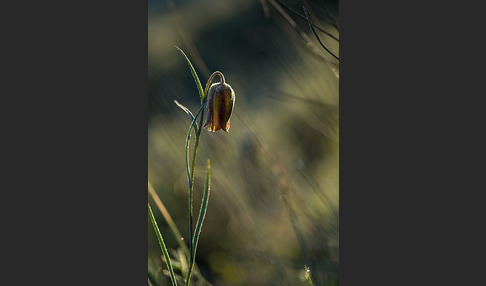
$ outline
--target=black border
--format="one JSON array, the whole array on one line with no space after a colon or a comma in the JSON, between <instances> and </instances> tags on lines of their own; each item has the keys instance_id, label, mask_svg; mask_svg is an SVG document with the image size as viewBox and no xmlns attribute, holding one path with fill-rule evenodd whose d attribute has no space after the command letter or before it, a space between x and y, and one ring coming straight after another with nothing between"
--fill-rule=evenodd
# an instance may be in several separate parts
<instances>
[{"instance_id":1,"label":"black border","mask_svg":"<svg viewBox=\"0 0 486 286\"><path fill-rule=\"evenodd\" d=\"M471 257L481 257L485 236L479 234L477 225L483 225L484 209L477 190L485 188L478 166L470 161L482 162L478 155L486 144L477 131L485 129L478 115L483 113L483 105L476 101L484 91L481 69L484 65L484 43L479 43L478 35L483 35L476 20L481 18L482 10L470 5L432 1L416 3L381 1L340 1L340 263L340 285L345 286L366 284L375 285L470 285L484 280L478 266L481 262L470 260Z\"/></svg>"},{"instance_id":2,"label":"black border","mask_svg":"<svg viewBox=\"0 0 486 286\"><path fill-rule=\"evenodd\" d=\"M4 144L2 159L3 168L2 185L3 198L2 241L3 250L2 258L7 266L2 273L2 285L20 284L25 285L43 284L56 285L139 285L147 283L147 104L147 1L29 2L8 3L2 14L8 14L2 35L3 57L2 65L7 73L2 82L3 116L2 140Z\"/></svg>"}]
</instances>

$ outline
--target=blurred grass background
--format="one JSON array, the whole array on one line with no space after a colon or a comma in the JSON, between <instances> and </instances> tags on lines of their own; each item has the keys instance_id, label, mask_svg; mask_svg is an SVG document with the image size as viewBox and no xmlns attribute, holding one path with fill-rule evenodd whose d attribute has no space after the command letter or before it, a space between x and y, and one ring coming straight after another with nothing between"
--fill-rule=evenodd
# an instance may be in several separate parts
<instances>
[{"instance_id":1,"label":"blurred grass background","mask_svg":"<svg viewBox=\"0 0 486 286\"><path fill-rule=\"evenodd\" d=\"M196 165L194 212L197 216L201 198L206 160L211 159L211 194L197 252L196 262L205 278L214 285L309 285L303 278L305 264L309 266L314 285L339 285L339 79L326 62L339 63L319 45L306 20L280 5L280 1L257 0L188 0L182 1L148 0L148 82L149 90L148 177L186 240L188 231L187 212L187 182L185 170L184 145L190 121L186 114L173 103L175 99L195 113L200 105L196 86L184 58L174 46L179 46L190 58L204 86L211 72L220 70L237 95L229 135L222 131L202 134ZM281 1L303 15L302 5L306 6L314 24L339 37L339 32L333 21L339 22L338 1ZM170 279L161 273L165 267L155 234L148 219L148 239L149 271L153 271L157 285L170 285ZM149 199L168 249L177 249L178 245L153 200ZM339 43L318 30L319 39L335 54L339 56Z\"/></svg>"}]
</instances>

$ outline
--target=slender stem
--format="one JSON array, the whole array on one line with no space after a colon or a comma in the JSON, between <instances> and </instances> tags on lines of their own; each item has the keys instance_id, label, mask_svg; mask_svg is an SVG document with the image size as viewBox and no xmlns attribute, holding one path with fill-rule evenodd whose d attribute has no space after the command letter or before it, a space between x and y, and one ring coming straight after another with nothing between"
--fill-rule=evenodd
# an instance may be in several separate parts
<instances>
[{"instance_id":1,"label":"slender stem","mask_svg":"<svg viewBox=\"0 0 486 286\"><path fill-rule=\"evenodd\" d=\"M186 139L185 147L186 167L187 178L188 178L189 189L191 189L191 185L192 183L190 175L189 166L189 143L191 135L190 135L192 131L193 126L195 129L195 122L197 118L202 111L203 114L204 106L205 105L202 105L196 114L191 122L191 123ZM195 133L197 137L198 132L195 132Z\"/></svg>"},{"instance_id":2,"label":"slender stem","mask_svg":"<svg viewBox=\"0 0 486 286\"><path fill-rule=\"evenodd\" d=\"M206 180L205 187L202 200L201 203L200 211L196 228L192 242L194 249L193 257L192 260L195 261L195 257L198 243L201 231L207 208L209 198L210 186L210 162L209 160L207 161ZM188 273L188 277L190 277L192 271L192 267L189 267Z\"/></svg>"},{"instance_id":3,"label":"slender stem","mask_svg":"<svg viewBox=\"0 0 486 286\"><path fill-rule=\"evenodd\" d=\"M192 130L199 115L204 113L204 102L194 117L192 121L187 135L185 147L186 163L186 170L188 178L189 190L189 197L188 201L189 217L189 260L193 252L192 247L192 243L191 239L193 234L192 231L192 219L193 209L192 205L193 195L193 186L194 176L193 178L194 170L194 166L192 167L192 171L189 170L189 143ZM201 129L198 130L200 131L196 133L196 142L200 141L199 140L200 132ZM197 142L195 147L194 158L197 150ZM192 164L194 165L194 159Z\"/></svg>"},{"instance_id":4,"label":"slender stem","mask_svg":"<svg viewBox=\"0 0 486 286\"><path fill-rule=\"evenodd\" d=\"M206 97L210 84L216 75L220 76L221 81L220 79L221 84L223 84L225 83L225 79L223 74L221 72L217 71L215 71L209 78L204 91L204 97Z\"/></svg>"},{"instance_id":5,"label":"slender stem","mask_svg":"<svg viewBox=\"0 0 486 286\"><path fill-rule=\"evenodd\" d=\"M189 269L193 269L192 268L194 262L193 259L195 251L192 241L193 233L192 225L193 227L193 203L194 181L194 172L198 146L201 133L204 115L204 109L206 101L206 92L205 94L203 103L194 118L191 124L186 142L186 167L189 168L188 162L189 158L188 150L189 144L190 135L192 127L200 114L201 114L199 127L201 127L196 134L196 138L192 162L190 172L188 169L189 189L189 200L188 198L189 210ZM190 277L189 274L186 280L186 285L189 285Z\"/></svg>"},{"instance_id":6,"label":"slender stem","mask_svg":"<svg viewBox=\"0 0 486 286\"><path fill-rule=\"evenodd\" d=\"M223 85L225 83L225 79L223 74L219 71L215 71L209 78L202 96L202 104L199 110L195 116L191 124L186 142L186 166L188 174L189 184L189 197L188 201L189 215L189 251L190 255L189 260L189 269L186 281L186 286L188 286L190 283L191 274L194 263L195 257L195 248L193 240L193 235L194 237L192 226L193 228L193 200L195 169L195 165L197 153L198 148L203 124L204 116L204 108L207 101L207 94L211 83L215 76L220 76L220 81ZM189 172L188 168L188 164L189 156L188 151L190 135L193 126L199 115L201 114L199 128L198 132L196 132L196 136L195 143L192 160L191 169Z\"/></svg>"},{"instance_id":7,"label":"slender stem","mask_svg":"<svg viewBox=\"0 0 486 286\"><path fill-rule=\"evenodd\" d=\"M192 241L193 233L192 229L193 205L194 180L194 174L195 164L200 138L202 128L200 128L196 136L195 144L192 163L191 167L190 178L191 182L190 186L189 199L190 218L189 222L190 232L189 241L190 239L190 247L189 270L188 275L186 281L186 285L188 286L190 282L190 275L194 262L195 252L195 248ZM201 115L200 122L200 126L202 126L204 110ZM204 104L201 108L203 108Z\"/></svg>"},{"instance_id":8,"label":"slender stem","mask_svg":"<svg viewBox=\"0 0 486 286\"><path fill-rule=\"evenodd\" d=\"M206 103L207 99L207 94L211 83L215 76L219 76L221 84L225 84L225 79L223 74L219 71L215 71L209 78L204 91L203 96L204 101L203 102L200 110L203 109L201 113L199 128L199 132L197 132L192 162L190 174L189 193L189 214L190 240L189 244L190 246L189 251L190 249L189 269L186 281L186 286L189 286L190 282L191 274L194 263L195 257L195 246L192 237L194 236L192 228L193 222L193 201L194 179L194 174L195 164L199 142L203 124L204 116L204 107ZM198 114L194 118L193 122L198 118ZM190 137L190 130L188 134Z\"/></svg>"},{"instance_id":9,"label":"slender stem","mask_svg":"<svg viewBox=\"0 0 486 286\"><path fill-rule=\"evenodd\" d=\"M335 58L338 60L339 60L339 57L337 56L328 49L321 41L316 32L314 28L314 26L311 20L309 15L308 14L306 9L305 6L302 6L306 17L311 30L313 32L321 46L330 54Z\"/></svg>"},{"instance_id":10,"label":"slender stem","mask_svg":"<svg viewBox=\"0 0 486 286\"><path fill-rule=\"evenodd\" d=\"M194 263L195 255L195 249L193 241L193 203L194 181L194 171L197 152L204 118L204 110L206 105L208 88L210 83L215 76L219 75L221 79L221 83L224 83L224 77L222 73L218 71L213 73L210 77L204 92L203 91L200 81L190 61L183 51L176 46L176 47L184 56L191 70L191 72L195 81L200 95L201 102L201 106L199 110L192 120L186 139L185 149L186 165L186 170L188 179L189 191L188 205L189 213L189 269L186 281L186 285L189 285L190 281L190 274ZM195 123L199 115L201 115L199 128L195 127L196 138L191 167L189 171L189 143L192 129L195 125ZM188 109L177 104L191 116L191 112L185 109Z\"/></svg>"}]
</instances>

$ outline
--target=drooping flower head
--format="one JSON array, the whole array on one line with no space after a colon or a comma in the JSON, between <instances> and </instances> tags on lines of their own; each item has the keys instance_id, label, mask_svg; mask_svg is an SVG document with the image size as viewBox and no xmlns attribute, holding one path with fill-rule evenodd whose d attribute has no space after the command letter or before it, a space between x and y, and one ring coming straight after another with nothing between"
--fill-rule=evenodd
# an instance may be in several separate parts
<instances>
[{"instance_id":1,"label":"drooping flower head","mask_svg":"<svg viewBox=\"0 0 486 286\"><path fill-rule=\"evenodd\" d=\"M228 133L230 126L230 119L234 104L235 100L235 93L229 84L225 83L223 78L222 81L217 83L212 84L209 89L207 94L208 98L207 107L207 117L204 126L205 127L209 126L208 130L213 132L217 131L221 129Z\"/></svg>"}]
</instances>

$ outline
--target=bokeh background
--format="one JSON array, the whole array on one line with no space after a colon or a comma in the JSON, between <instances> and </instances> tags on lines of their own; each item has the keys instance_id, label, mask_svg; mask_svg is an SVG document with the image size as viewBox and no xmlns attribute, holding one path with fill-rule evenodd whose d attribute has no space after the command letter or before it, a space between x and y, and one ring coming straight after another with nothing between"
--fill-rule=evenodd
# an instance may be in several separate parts
<instances>
[{"instance_id":1,"label":"bokeh background","mask_svg":"<svg viewBox=\"0 0 486 286\"><path fill-rule=\"evenodd\" d=\"M194 214L198 215L207 158L211 160L211 194L197 252L196 262L203 276L213 285L309 285L304 278L304 267L309 266L314 285L339 285L339 62L321 46L306 20L302 18L304 4L315 26L339 38L339 18L338 1L213 0L148 0L148 84L149 88L148 149L148 178L186 240L188 232L187 203L188 190L185 169L184 144L190 121L187 115L173 103L175 99L195 113L200 105L197 89L187 64L175 45L179 46L191 60L204 86L210 74L216 70L221 71L236 93L235 109L231 119L230 132L202 133L196 165L195 205ZM164 274L165 264L152 226L148 220L148 266L153 285L170 285L170 279ZM173 252L178 249L178 244L150 195L149 200L168 248ZM339 42L317 29L320 41L339 57Z\"/></svg>"}]
</instances>

